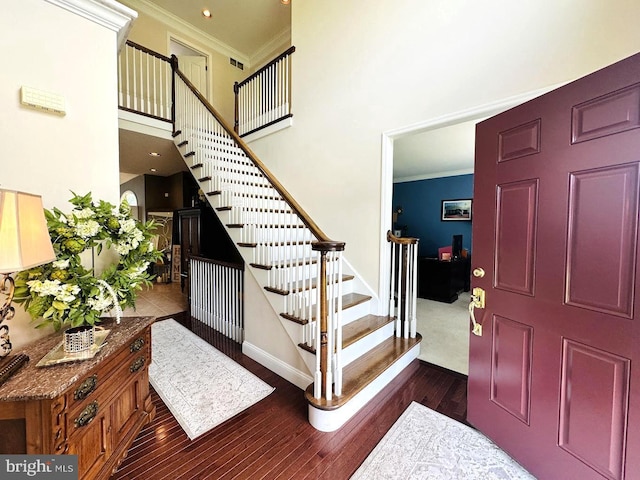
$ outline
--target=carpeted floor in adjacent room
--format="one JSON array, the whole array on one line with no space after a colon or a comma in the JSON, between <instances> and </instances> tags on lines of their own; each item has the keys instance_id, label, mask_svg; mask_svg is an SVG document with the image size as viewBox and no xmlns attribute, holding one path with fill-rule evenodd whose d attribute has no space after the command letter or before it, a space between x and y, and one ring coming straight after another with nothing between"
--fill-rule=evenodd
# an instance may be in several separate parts
<instances>
[{"instance_id":1,"label":"carpeted floor in adjacent room","mask_svg":"<svg viewBox=\"0 0 640 480\"><path fill-rule=\"evenodd\" d=\"M419 298L417 300L417 330L423 337L419 359L468 376L469 323L469 317L468 308L470 296L469 292L462 292L459 296L458 300L451 304Z\"/></svg>"}]
</instances>

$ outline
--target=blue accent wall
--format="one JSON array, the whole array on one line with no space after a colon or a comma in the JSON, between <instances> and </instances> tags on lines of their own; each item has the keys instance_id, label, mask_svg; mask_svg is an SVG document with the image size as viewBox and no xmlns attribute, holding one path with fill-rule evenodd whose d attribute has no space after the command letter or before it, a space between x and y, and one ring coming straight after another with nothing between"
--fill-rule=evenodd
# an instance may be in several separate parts
<instances>
[{"instance_id":1,"label":"blue accent wall","mask_svg":"<svg viewBox=\"0 0 640 480\"><path fill-rule=\"evenodd\" d=\"M473 198L473 174L398 183L393 185L393 207L394 211L400 206L404 211L399 217L393 228L407 227L403 230L403 236L419 238L419 256L437 256L438 247L450 245L454 234L463 234L463 247L471 252L471 221L441 221L441 200Z\"/></svg>"}]
</instances>

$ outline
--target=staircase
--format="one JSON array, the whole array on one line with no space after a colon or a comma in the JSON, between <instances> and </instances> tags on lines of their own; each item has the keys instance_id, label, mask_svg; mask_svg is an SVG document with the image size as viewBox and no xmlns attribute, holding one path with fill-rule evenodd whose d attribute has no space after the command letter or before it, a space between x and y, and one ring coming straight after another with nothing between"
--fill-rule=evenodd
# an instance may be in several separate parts
<instances>
[{"instance_id":1,"label":"staircase","mask_svg":"<svg viewBox=\"0 0 640 480\"><path fill-rule=\"evenodd\" d=\"M304 392L309 404L309 421L317 430L330 431L338 429L419 355L421 336L415 332L415 261L417 248L402 250L407 245L416 247L417 242L388 236L394 245L394 270L399 273L397 284L389 300L391 316L374 315L381 309L377 299L343 258L344 243L331 240L320 229L179 70L175 68L174 78L175 100L174 140L185 161L232 238L292 341L296 345L314 380ZM414 268L410 274L407 265Z\"/></svg>"}]
</instances>

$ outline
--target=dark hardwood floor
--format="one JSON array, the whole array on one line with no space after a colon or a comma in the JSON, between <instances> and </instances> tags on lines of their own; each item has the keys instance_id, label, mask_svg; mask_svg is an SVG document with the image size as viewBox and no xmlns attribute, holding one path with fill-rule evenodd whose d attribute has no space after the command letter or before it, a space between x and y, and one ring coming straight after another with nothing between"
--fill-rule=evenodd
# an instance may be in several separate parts
<instances>
[{"instance_id":1,"label":"dark hardwood floor","mask_svg":"<svg viewBox=\"0 0 640 480\"><path fill-rule=\"evenodd\" d=\"M239 345L207 329L193 325L192 329L214 346L274 387L275 391L265 399L193 441L189 439L155 391L151 394L158 411L154 421L141 432L130 449L128 455L112 479L252 479L348 479L411 402L415 401L464 423L466 416L466 376L416 360L362 410L337 432L325 433L316 430L307 422L307 408L303 391L241 353Z\"/></svg>"}]
</instances>

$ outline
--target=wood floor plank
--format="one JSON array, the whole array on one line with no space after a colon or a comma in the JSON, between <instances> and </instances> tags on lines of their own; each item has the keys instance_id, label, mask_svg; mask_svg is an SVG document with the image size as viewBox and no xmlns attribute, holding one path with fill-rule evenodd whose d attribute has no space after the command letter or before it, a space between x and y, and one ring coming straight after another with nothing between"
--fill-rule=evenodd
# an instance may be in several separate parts
<instances>
[{"instance_id":1,"label":"wood floor plank","mask_svg":"<svg viewBox=\"0 0 640 480\"><path fill-rule=\"evenodd\" d=\"M128 455L112 478L113 480L210 479L260 479L269 480L329 478L333 480L348 479L413 400L459 421L466 420L466 377L439 367L416 360L376 397L338 431L329 433L316 431L308 422L304 392L243 354L240 346L186 318L182 320L184 324L194 323L199 334L215 347L275 388L274 392L261 401L193 441L188 438L155 391L152 391L152 400L158 409L154 421L143 429L130 448Z\"/></svg>"}]
</instances>

